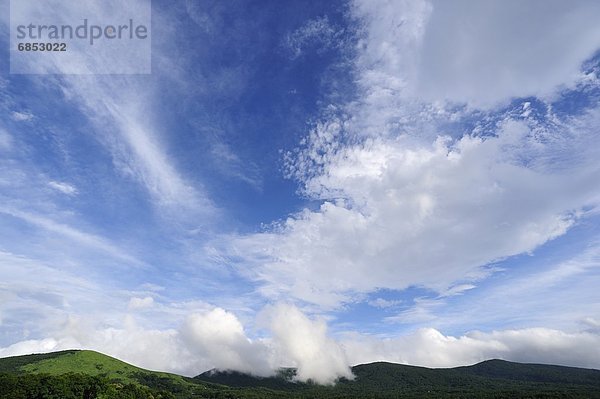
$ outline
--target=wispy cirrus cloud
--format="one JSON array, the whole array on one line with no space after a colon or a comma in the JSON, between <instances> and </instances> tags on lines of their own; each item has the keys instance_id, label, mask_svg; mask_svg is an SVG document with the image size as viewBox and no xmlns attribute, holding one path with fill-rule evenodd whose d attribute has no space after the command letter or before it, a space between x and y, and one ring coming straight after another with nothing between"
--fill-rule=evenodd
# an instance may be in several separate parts
<instances>
[{"instance_id":1,"label":"wispy cirrus cloud","mask_svg":"<svg viewBox=\"0 0 600 399\"><path fill-rule=\"evenodd\" d=\"M114 61L113 57L105 57L103 62L94 66L98 70L87 70L91 66L82 58L66 59L55 57L45 60L52 64L46 67L50 71L70 69L73 63L80 63L81 72L89 75L66 75L60 76L40 75L32 79L41 87L61 91L68 102L82 113L94 130L90 135L98 140L112 156L115 168L124 176L132 179L146 189L152 200L159 208L169 211L172 216L179 212L196 213L199 218L207 218L218 211L199 181L192 181L181 172L173 155L169 153L168 139L170 132L156 129L161 116L161 110L154 99L159 96L156 81L142 75L125 75L103 76L103 68ZM67 7L60 6L62 21L79 21L81 16L93 12L97 19L106 21L114 17L111 4L91 0ZM145 0L135 0L123 6L127 13L142 16L149 3ZM30 112L13 111L12 116L15 121L30 121L34 117ZM162 19L157 16L156 21L157 29L169 35L168 30L160 26ZM153 50L160 59L161 47L157 46Z\"/></svg>"},{"instance_id":2,"label":"wispy cirrus cloud","mask_svg":"<svg viewBox=\"0 0 600 399\"><path fill-rule=\"evenodd\" d=\"M13 140L11 135L5 130L1 128L0 129L0 150L5 151L7 151L11 149L13 144Z\"/></svg>"},{"instance_id":3,"label":"wispy cirrus cloud","mask_svg":"<svg viewBox=\"0 0 600 399\"><path fill-rule=\"evenodd\" d=\"M51 181L47 184L52 188L67 195L76 195L78 191L77 188L70 184L65 182L64 182Z\"/></svg>"},{"instance_id":4,"label":"wispy cirrus cloud","mask_svg":"<svg viewBox=\"0 0 600 399\"><path fill-rule=\"evenodd\" d=\"M115 167L126 176L133 178L144 187L160 207L198 212L206 217L217 210L207 195L197 183L193 185L184 178L174 165L174 160L167 155L166 145L158 138L158 134L143 114L153 109L151 104L140 101L139 93L146 93L145 98L152 98L152 90L142 88L135 78L123 78L121 82L99 78L73 77L61 87L73 98L77 98L75 102L95 126L98 140L106 146L113 156Z\"/></svg>"},{"instance_id":5,"label":"wispy cirrus cloud","mask_svg":"<svg viewBox=\"0 0 600 399\"><path fill-rule=\"evenodd\" d=\"M282 42L282 46L289 52L292 58L298 58L308 51L324 52L336 48L341 48L344 44L344 32L343 28L336 26L330 22L327 16L322 16L308 21L300 27L286 35Z\"/></svg>"},{"instance_id":6,"label":"wispy cirrus cloud","mask_svg":"<svg viewBox=\"0 0 600 399\"><path fill-rule=\"evenodd\" d=\"M125 262L130 265L143 266L142 262L115 245L105 238L89 233L82 231L65 224L57 222L49 218L21 210L4 207L0 207L0 213L9 216L20 219L34 226L42 229L50 233L58 234L75 243L84 245L88 247Z\"/></svg>"}]
</instances>

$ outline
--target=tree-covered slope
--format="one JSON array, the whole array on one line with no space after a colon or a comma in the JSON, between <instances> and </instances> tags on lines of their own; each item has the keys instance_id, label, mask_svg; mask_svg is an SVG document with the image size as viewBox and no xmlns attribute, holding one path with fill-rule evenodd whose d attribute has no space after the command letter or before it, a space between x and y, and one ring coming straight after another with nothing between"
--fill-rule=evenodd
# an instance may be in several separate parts
<instances>
[{"instance_id":1,"label":"tree-covered slope","mask_svg":"<svg viewBox=\"0 0 600 399\"><path fill-rule=\"evenodd\" d=\"M325 387L291 382L289 368L286 373L287 377L260 378L234 372L222 372L210 371L194 378L198 380L239 387L263 387L288 391L303 397L379 397L575 397L600 397L600 371L568 367L533 364L524 364L495 360L491 360L471 366L443 369L434 369L381 362L355 366L352 370L355 376L354 380L341 379L334 387Z\"/></svg>"}]
</instances>

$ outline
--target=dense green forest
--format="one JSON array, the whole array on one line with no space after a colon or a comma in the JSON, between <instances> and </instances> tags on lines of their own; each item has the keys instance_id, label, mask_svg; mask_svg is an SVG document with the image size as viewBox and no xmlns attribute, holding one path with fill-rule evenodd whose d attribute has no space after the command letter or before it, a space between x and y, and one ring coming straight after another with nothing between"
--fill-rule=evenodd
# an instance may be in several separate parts
<instances>
[{"instance_id":1,"label":"dense green forest","mask_svg":"<svg viewBox=\"0 0 600 399\"><path fill-rule=\"evenodd\" d=\"M472 366L447 369L433 369L380 362L353 367L354 380L341 379L333 387L292 381L296 370L284 369L275 377L261 378L235 372L210 371L193 378L141 369L102 354L90 351L66 351L47 354L22 356L0 359L0 399L122 399L244 398L249 399L267 398L280 399L336 398L581 398L600 398L600 371L558 366L515 363L497 360L486 361Z\"/></svg>"}]
</instances>

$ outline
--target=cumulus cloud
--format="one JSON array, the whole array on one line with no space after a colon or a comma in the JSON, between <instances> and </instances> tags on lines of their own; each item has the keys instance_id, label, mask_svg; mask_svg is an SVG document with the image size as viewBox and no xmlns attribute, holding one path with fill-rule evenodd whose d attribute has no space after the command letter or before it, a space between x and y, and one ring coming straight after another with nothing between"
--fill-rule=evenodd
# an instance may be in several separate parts
<instances>
[{"instance_id":1,"label":"cumulus cloud","mask_svg":"<svg viewBox=\"0 0 600 399\"><path fill-rule=\"evenodd\" d=\"M204 314L194 314L188 317L182 329L182 338L193 353L210 359L214 367L218 369L240 371L258 375L265 375L271 373L273 369L268 360L268 350L261 342L256 343L247 338L242 325L235 315L220 308L216 308Z\"/></svg>"},{"instance_id":2,"label":"cumulus cloud","mask_svg":"<svg viewBox=\"0 0 600 399\"><path fill-rule=\"evenodd\" d=\"M293 366L297 367L297 373L296 378L302 381L311 380L321 384L330 384L340 377L353 378L344 350L340 345L327 335L327 327L324 320L311 320L296 307L289 305L280 304L265 310L263 317L267 317L269 327L272 334L272 344L279 357L282 361L291 361Z\"/></svg>"},{"instance_id":3,"label":"cumulus cloud","mask_svg":"<svg viewBox=\"0 0 600 399\"><path fill-rule=\"evenodd\" d=\"M314 211L306 210L283 221L272 231L239 238L234 244L235 253L244 255L256 264L252 277L263 284L262 293L274 299L290 296L326 307L334 307L345 301L350 301L355 293L371 292L379 288L402 289L412 286L426 287L442 295L452 295L473 287L470 283L483 277L491 271L484 266L510 256L533 251L541 245L563 234L584 214L583 210L598 206L600 194L594 182L598 167L594 151L580 152L579 147L593 147L593 129L598 119L594 114L586 127L582 125L573 139L568 131L540 131L518 121L507 119L501 124L497 134L487 137L468 135L456 140L440 137L430 144L416 143L408 137L369 139L354 145L348 145L319 152L310 147L298 156L296 163L308 196L324 201L320 208ZM558 157L564 158L560 169L556 168ZM329 127L316 135L330 135ZM310 165L306 174L301 171L306 165Z\"/></svg>"}]
</instances>

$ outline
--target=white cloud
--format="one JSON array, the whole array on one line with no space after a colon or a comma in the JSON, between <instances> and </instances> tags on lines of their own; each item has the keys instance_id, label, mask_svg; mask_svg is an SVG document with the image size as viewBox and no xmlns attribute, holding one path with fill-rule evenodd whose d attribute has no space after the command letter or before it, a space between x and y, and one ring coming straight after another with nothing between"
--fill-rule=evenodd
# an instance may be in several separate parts
<instances>
[{"instance_id":1,"label":"white cloud","mask_svg":"<svg viewBox=\"0 0 600 399\"><path fill-rule=\"evenodd\" d=\"M444 301L435 299L417 298L414 301L414 306L401 312L395 316L387 317L385 320L389 322L404 323L426 323L435 320L437 317L435 313L436 308L438 308L444 305Z\"/></svg>"},{"instance_id":2,"label":"white cloud","mask_svg":"<svg viewBox=\"0 0 600 399\"><path fill-rule=\"evenodd\" d=\"M369 305L374 307L383 309L390 308L394 307L402 303L402 300L388 300L381 298L377 298L368 302Z\"/></svg>"},{"instance_id":3,"label":"white cloud","mask_svg":"<svg viewBox=\"0 0 600 399\"><path fill-rule=\"evenodd\" d=\"M15 121L19 122L28 121L32 120L34 116L29 112L25 111L23 112L13 111L11 114L11 118Z\"/></svg>"},{"instance_id":4,"label":"white cloud","mask_svg":"<svg viewBox=\"0 0 600 399\"><path fill-rule=\"evenodd\" d=\"M253 342L247 338L242 325L235 315L220 308L217 308L202 314L193 314L188 317L182 329L182 338L191 351L198 356L208 358L212 367L227 370L236 370L259 375L269 375L273 369L269 361L269 354L266 347L259 342Z\"/></svg>"},{"instance_id":5,"label":"white cloud","mask_svg":"<svg viewBox=\"0 0 600 399\"><path fill-rule=\"evenodd\" d=\"M154 300L152 297L148 296L143 298L133 297L131 298L128 305L128 309L132 310L136 310L149 308L153 306L154 304Z\"/></svg>"},{"instance_id":6,"label":"white cloud","mask_svg":"<svg viewBox=\"0 0 600 399\"><path fill-rule=\"evenodd\" d=\"M76 341L58 341L52 338L48 338L46 339L21 341L12 345L0 349L0 357L7 357L38 353L44 353L67 349L73 349L80 348Z\"/></svg>"},{"instance_id":7,"label":"white cloud","mask_svg":"<svg viewBox=\"0 0 600 399\"><path fill-rule=\"evenodd\" d=\"M486 2L457 1L453 2L435 1L424 38L416 90L430 98L443 99L487 105L515 97L542 96L550 93L560 86L573 84L580 76L581 64L600 48L600 29L594 17L600 12L600 4L594 1L564 2L560 1L535 1L524 3L518 1Z\"/></svg>"},{"instance_id":8,"label":"white cloud","mask_svg":"<svg viewBox=\"0 0 600 399\"><path fill-rule=\"evenodd\" d=\"M570 138L568 130L539 131L519 122L508 119L502 124L497 136L484 138L467 135L455 141L441 137L431 144L419 144L407 137L370 139L357 144L318 152L309 147L299 155L296 164L304 180L307 195L324 201L317 211L306 210L285 220L271 232L241 237L233 243L232 251L253 263L255 268L247 274L263 284L262 293L273 299L291 297L327 307L334 307L345 301L350 301L355 293L371 292L379 288L400 289L416 286L432 289L442 295L455 294L470 287L471 283L489 273L483 266L510 256L533 251L541 245L563 234L583 215L582 210L600 205L600 192L594 183L597 167L597 151L593 150L594 130L598 117L594 112L586 126L580 125ZM563 158L557 171L557 158ZM307 174L301 171L309 164Z\"/></svg>"},{"instance_id":9,"label":"white cloud","mask_svg":"<svg viewBox=\"0 0 600 399\"><path fill-rule=\"evenodd\" d=\"M262 190L263 181L258 168L253 162L241 159L239 155L232 150L229 145L216 139L212 146L211 153L216 161L216 166L220 171L226 175L244 182L259 191Z\"/></svg>"},{"instance_id":10,"label":"white cloud","mask_svg":"<svg viewBox=\"0 0 600 399\"><path fill-rule=\"evenodd\" d=\"M324 16L309 20L303 25L294 31L285 36L283 41L283 45L290 53L292 58L300 57L308 49L312 49L318 52L324 51L336 47L342 46L341 37L343 30L331 24L327 16Z\"/></svg>"},{"instance_id":11,"label":"white cloud","mask_svg":"<svg viewBox=\"0 0 600 399\"><path fill-rule=\"evenodd\" d=\"M442 293L443 298L444 297L448 297L452 296L461 295L465 292L472 289L476 288L476 286L472 284L458 284L452 287L451 287L446 291Z\"/></svg>"},{"instance_id":12,"label":"white cloud","mask_svg":"<svg viewBox=\"0 0 600 399\"><path fill-rule=\"evenodd\" d=\"M291 361L293 366L297 367L297 378L302 381L310 379L321 384L330 384L340 377L353 378L344 350L340 345L327 335L327 327L324 320L311 320L294 306L280 304L267 309L263 315L267 319L272 336L272 342L280 361Z\"/></svg>"},{"instance_id":13,"label":"white cloud","mask_svg":"<svg viewBox=\"0 0 600 399\"><path fill-rule=\"evenodd\" d=\"M144 186L158 205L166 210L181 211L185 210L187 215L195 212L205 216L215 209L212 203L201 190L189 183L178 171L174 164L174 159L168 156L165 144L156 130L145 115L150 105L140 101L140 98L151 98L152 94L147 87L141 87L132 80L117 81L105 80L101 84L94 80L83 77L73 76L67 80L62 88L74 99L83 111L102 133L97 138L111 151L115 165L124 175L132 177ZM141 91L147 94L140 95Z\"/></svg>"},{"instance_id":14,"label":"white cloud","mask_svg":"<svg viewBox=\"0 0 600 399\"><path fill-rule=\"evenodd\" d=\"M366 23L358 67L362 72L360 81L369 92L368 102L385 98L390 91L405 97L417 97L428 101L449 100L487 107L514 97L539 96L551 93L559 86L573 84L580 76L580 65L600 48L600 29L594 17L600 12L600 5L594 1L565 2L559 1L533 1L526 4L516 1L492 2L455 1L451 3L443 1L379 2L355 0L353 9L354 15Z\"/></svg>"},{"instance_id":15,"label":"white cloud","mask_svg":"<svg viewBox=\"0 0 600 399\"><path fill-rule=\"evenodd\" d=\"M262 284L259 292L271 299L293 298L333 309L357 294L384 288L401 290L413 286L427 287L442 296L453 296L473 287L473 282L492 272L484 266L514 255L530 252L568 231L587 211L600 205L600 193L593 182L599 162L595 133L600 119L596 110L580 118L561 121L549 112L550 128L530 117L524 122L505 117L495 128L485 127L454 140L440 135L440 125L459 121L471 111L449 109L446 99L487 107L517 96L544 95L580 79L580 64L600 47L600 31L588 12L598 5L591 2L553 4L533 25L519 14L520 4L458 2L457 6L423 1L378 3L356 0L351 12L365 23L355 61L359 97L347 104L331 108L303 141L301 150L287 154L288 175L300 181L307 197L322 201L320 209L302 211L277 224L271 231L232 239L228 251L254 266L240 272ZM508 70L509 84L476 71ZM465 32L465 26L455 26L465 17L482 33ZM456 51L445 63L435 59L446 47ZM570 47L559 64L552 64L555 50ZM466 65L445 72L446 63L456 61ZM555 34L556 26L562 27L567 37ZM588 13L580 25L574 16ZM529 4L524 14L540 8ZM519 28L520 36L514 33L512 22ZM524 104L525 113L532 106Z\"/></svg>"},{"instance_id":16,"label":"white cloud","mask_svg":"<svg viewBox=\"0 0 600 399\"><path fill-rule=\"evenodd\" d=\"M65 194L70 196L72 195L76 195L78 191L77 188L70 184L65 182L50 181L48 184L50 187Z\"/></svg>"},{"instance_id":17,"label":"white cloud","mask_svg":"<svg viewBox=\"0 0 600 399\"><path fill-rule=\"evenodd\" d=\"M126 262L131 265L143 266L143 263L134 257L104 238L93 234L87 233L65 224L60 223L45 217L16 209L0 207L0 214L5 214L19 219L50 232L59 234L64 237L71 240L76 243L85 245L90 248L101 251L111 256Z\"/></svg>"}]
</instances>

